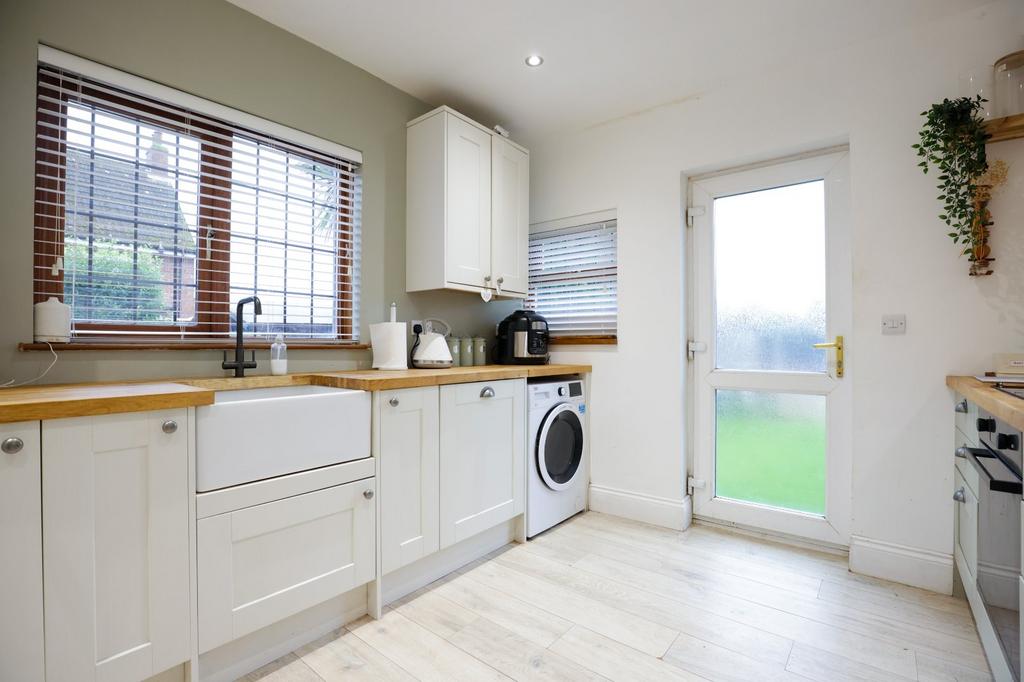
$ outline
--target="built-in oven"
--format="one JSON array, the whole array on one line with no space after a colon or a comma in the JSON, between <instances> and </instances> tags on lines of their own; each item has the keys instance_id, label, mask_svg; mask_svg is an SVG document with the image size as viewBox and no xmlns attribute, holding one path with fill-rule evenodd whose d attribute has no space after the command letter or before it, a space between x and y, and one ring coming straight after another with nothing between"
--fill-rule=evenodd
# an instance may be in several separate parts
<instances>
[{"instance_id":1,"label":"built-in oven","mask_svg":"<svg viewBox=\"0 0 1024 682\"><path fill-rule=\"evenodd\" d=\"M965 447L957 454L966 456L978 475L977 586L1006 658L1010 661L1016 677L1020 680L1019 635L1019 589L1021 569L1021 511L1022 487L1021 432L984 410L978 409L977 428L980 448Z\"/></svg>"}]
</instances>

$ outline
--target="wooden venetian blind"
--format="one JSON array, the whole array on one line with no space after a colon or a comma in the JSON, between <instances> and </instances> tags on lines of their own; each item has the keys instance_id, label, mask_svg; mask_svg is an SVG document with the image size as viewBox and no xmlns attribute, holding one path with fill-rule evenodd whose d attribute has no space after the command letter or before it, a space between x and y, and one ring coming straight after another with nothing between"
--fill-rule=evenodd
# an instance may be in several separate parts
<instances>
[{"instance_id":1,"label":"wooden venetian blind","mask_svg":"<svg viewBox=\"0 0 1024 682\"><path fill-rule=\"evenodd\" d=\"M261 299L263 312L254 324L251 307L246 312L242 331L251 334L357 341L358 325L361 185L359 161L309 145L310 136L294 131L301 142L290 141L287 129L267 123L279 136L246 124L260 120L237 111L241 124L231 121L232 110L207 102L220 117L175 102L206 102L116 71L111 82L45 61L40 57L37 94L35 248L35 301L54 295L72 306L74 336L149 335L206 338L234 334L236 301L254 294ZM143 92L123 86L125 81L138 83Z\"/></svg>"},{"instance_id":2,"label":"wooden venetian blind","mask_svg":"<svg viewBox=\"0 0 1024 682\"><path fill-rule=\"evenodd\" d=\"M617 334L617 262L616 219L531 234L529 241L529 293L526 305L548 319L550 332L557 336L611 336Z\"/></svg>"}]
</instances>

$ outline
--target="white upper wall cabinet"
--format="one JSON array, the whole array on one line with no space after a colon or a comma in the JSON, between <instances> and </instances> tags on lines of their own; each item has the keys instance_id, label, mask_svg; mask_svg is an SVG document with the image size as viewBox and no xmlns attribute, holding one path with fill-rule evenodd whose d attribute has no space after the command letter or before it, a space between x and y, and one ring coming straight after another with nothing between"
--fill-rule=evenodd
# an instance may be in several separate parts
<instances>
[{"instance_id":1,"label":"white upper wall cabinet","mask_svg":"<svg viewBox=\"0 0 1024 682\"><path fill-rule=\"evenodd\" d=\"M491 268L496 286L509 295L525 295L528 291L529 194L529 155L524 149L495 134L492 138L491 168L492 186L492 214L491 235L492 245Z\"/></svg>"},{"instance_id":2,"label":"white upper wall cabinet","mask_svg":"<svg viewBox=\"0 0 1024 682\"><path fill-rule=\"evenodd\" d=\"M442 107L408 123L407 135L407 291L450 289L474 292L490 290L498 296L525 297L527 292L527 267L529 188L529 156L526 150L447 107Z\"/></svg>"}]
</instances>

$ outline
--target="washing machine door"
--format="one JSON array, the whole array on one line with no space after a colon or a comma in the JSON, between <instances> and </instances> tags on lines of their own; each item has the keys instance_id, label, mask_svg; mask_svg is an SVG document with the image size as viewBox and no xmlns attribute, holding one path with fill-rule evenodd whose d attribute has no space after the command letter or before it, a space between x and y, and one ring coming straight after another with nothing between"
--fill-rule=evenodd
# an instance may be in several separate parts
<instances>
[{"instance_id":1,"label":"washing machine door","mask_svg":"<svg viewBox=\"0 0 1024 682\"><path fill-rule=\"evenodd\" d=\"M538 437L536 450L538 471L546 486L555 491L563 490L569 487L580 473L584 448L584 428L575 404L561 403L550 410L542 422Z\"/></svg>"}]
</instances>

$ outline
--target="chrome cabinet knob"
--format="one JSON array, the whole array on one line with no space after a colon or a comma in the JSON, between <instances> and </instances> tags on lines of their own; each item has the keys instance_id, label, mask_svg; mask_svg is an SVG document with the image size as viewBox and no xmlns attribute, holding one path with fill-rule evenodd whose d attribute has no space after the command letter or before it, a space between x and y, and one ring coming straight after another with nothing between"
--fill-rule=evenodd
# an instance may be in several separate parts
<instances>
[{"instance_id":1,"label":"chrome cabinet knob","mask_svg":"<svg viewBox=\"0 0 1024 682\"><path fill-rule=\"evenodd\" d=\"M968 404L965 398L956 404L955 409L955 413L968 413Z\"/></svg>"},{"instance_id":2,"label":"chrome cabinet knob","mask_svg":"<svg viewBox=\"0 0 1024 682\"><path fill-rule=\"evenodd\" d=\"M24 446L24 442L21 438L15 437L10 437L3 440L0 444L0 449L3 453L12 455L20 452Z\"/></svg>"},{"instance_id":3,"label":"chrome cabinet knob","mask_svg":"<svg viewBox=\"0 0 1024 682\"><path fill-rule=\"evenodd\" d=\"M497 280L497 284L501 285L504 281L504 279L503 277L499 277Z\"/></svg>"},{"instance_id":4,"label":"chrome cabinet knob","mask_svg":"<svg viewBox=\"0 0 1024 682\"><path fill-rule=\"evenodd\" d=\"M397 407L400 403L399 399L396 397L392 397L388 402L390 406L395 407Z\"/></svg>"},{"instance_id":5,"label":"chrome cabinet knob","mask_svg":"<svg viewBox=\"0 0 1024 682\"><path fill-rule=\"evenodd\" d=\"M490 282L492 278L491 275L488 275L484 276L484 282Z\"/></svg>"},{"instance_id":6,"label":"chrome cabinet knob","mask_svg":"<svg viewBox=\"0 0 1024 682\"><path fill-rule=\"evenodd\" d=\"M495 392L493 388L489 386L482 388L480 395L481 398L491 398L495 396Z\"/></svg>"},{"instance_id":7,"label":"chrome cabinet knob","mask_svg":"<svg viewBox=\"0 0 1024 682\"><path fill-rule=\"evenodd\" d=\"M364 498L368 500L373 498L374 496L374 492L372 489L368 489L363 492L363 494Z\"/></svg>"},{"instance_id":8,"label":"chrome cabinet knob","mask_svg":"<svg viewBox=\"0 0 1024 682\"><path fill-rule=\"evenodd\" d=\"M166 434L172 434L176 432L178 428L178 423L174 420L167 420L163 422L161 427L163 432Z\"/></svg>"},{"instance_id":9,"label":"chrome cabinet knob","mask_svg":"<svg viewBox=\"0 0 1024 682\"><path fill-rule=\"evenodd\" d=\"M964 446L957 447L955 451L955 456L961 458L966 458L968 454L968 449L965 444Z\"/></svg>"},{"instance_id":10,"label":"chrome cabinet knob","mask_svg":"<svg viewBox=\"0 0 1024 682\"><path fill-rule=\"evenodd\" d=\"M953 493L953 500L961 503L965 503L966 501L965 488L961 487Z\"/></svg>"}]
</instances>

